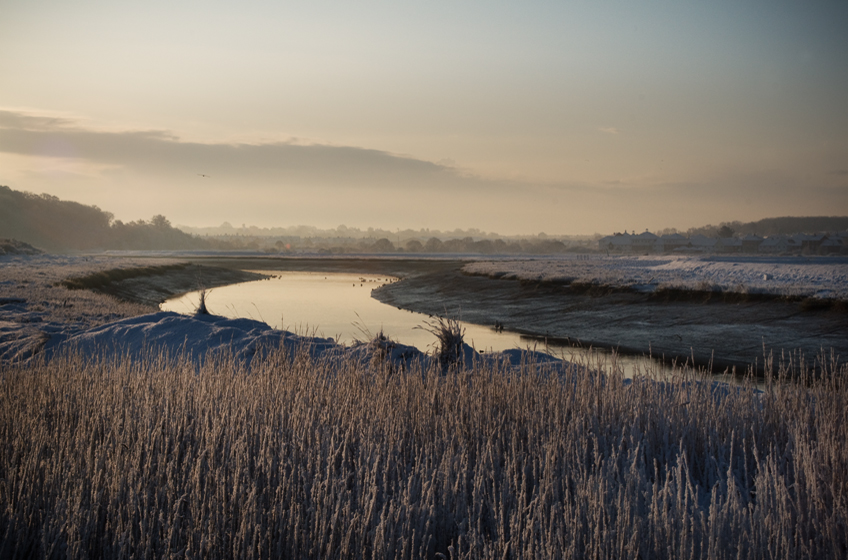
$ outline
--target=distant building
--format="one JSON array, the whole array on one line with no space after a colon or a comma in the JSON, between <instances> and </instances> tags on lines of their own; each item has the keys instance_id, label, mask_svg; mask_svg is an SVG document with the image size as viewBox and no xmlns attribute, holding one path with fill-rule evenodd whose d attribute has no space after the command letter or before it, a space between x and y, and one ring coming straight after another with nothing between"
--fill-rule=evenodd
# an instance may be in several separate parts
<instances>
[{"instance_id":1,"label":"distant building","mask_svg":"<svg viewBox=\"0 0 848 560\"><path fill-rule=\"evenodd\" d=\"M731 237L729 238L719 238L714 248L716 252L725 253L740 253L742 248L742 243L741 239Z\"/></svg>"},{"instance_id":2,"label":"distant building","mask_svg":"<svg viewBox=\"0 0 848 560\"><path fill-rule=\"evenodd\" d=\"M689 245L692 251L699 252L714 252L718 241L716 238L710 238L699 234L689 237Z\"/></svg>"},{"instance_id":3,"label":"distant building","mask_svg":"<svg viewBox=\"0 0 848 560\"><path fill-rule=\"evenodd\" d=\"M842 239L835 235L833 236L825 236L818 248L818 254L834 254L843 252L844 245Z\"/></svg>"},{"instance_id":4,"label":"distant building","mask_svg":"<svg viewBox=\"0 0 848 560\"><path fill-rule=\"evenodd\" d=\"M616 233L611 236L607 236L599 240L599 249L603 251L614 252L630 252L632 249L632 236L626 232L622 233Z\"/></svg>"},{"instance_id":5,"label":"distant building","mask_svg":"<svg viewBox=\"0 0 848 560\"><path fill-rule=\"evenodd\" d=\"M794 240L800 245L801 252L805 254L817 254L820 246L827 237L822 234L801 234L794 236Z\"/></svg>"},{"instance_id":6,"label":"distant building","mask_svg":"<svg viewBox=\"0 0 848 560\"><path fill-rule=\"evenodd\" d=\"M657 252L664 252L666 253L689 247L689 239L680 234L676 233L674 234L667 234L660 237L655 244L655 248Z\"/></svg>"},{"instance_id":7,"label":"distant building","mask_svg":"<svg viewBox=\"0 0 848 560\"><path fill-rule=\"evenodd\" d=\"M632 251L641 253L654 251L654 246L659 238L648 231L646 231L638 235L632 236Z\"/></svg>"},{"instance_id":8,"label":"distant building","mask_svg":"<svg viewBox=\"0 0 848 560\"><path fill-rule=\"evenodd\" d=\"M741 251L747 253L755 253L759 251L760 244L763 242L763 238L754 234L749 235L741 239Z\"/></svg>"},{"instance_id":9,"label":"distant building","mask_svg":"<svg viewBox=\"0 0 848 560\"><path fill-rule=\"evenodd\" d=\"M773 254L786 253L795 248L796 244L791 239L786 236L772 236L764 239L759 246L759 252Z\"/></svg>"}]
</instances>

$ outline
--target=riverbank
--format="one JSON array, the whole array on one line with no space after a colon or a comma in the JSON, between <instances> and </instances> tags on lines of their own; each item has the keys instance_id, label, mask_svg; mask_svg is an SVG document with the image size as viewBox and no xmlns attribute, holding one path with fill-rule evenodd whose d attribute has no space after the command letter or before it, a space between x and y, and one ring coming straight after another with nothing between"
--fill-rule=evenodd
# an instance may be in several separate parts
<instances>
[{"instance_id":1,"label":"riverbank","mask_svg":"<svg viewBox=\"0 0 848 560\"><path fill-rule=\"evenodd\" d=\"M13 256L0 256L0 362L19 361L38 353L52 338L69 336L115 321L158 311L158 304L168 298L201 287L209 288L262 278L257 274L231 268L208 266L171 259L130 258L106 256L59 256L55 255Z\"/></svg>"},{"instance_id":2,"label":"riverbank","mask_svg":"<svg viewBox=\"0 0 848 560\"><path fill-rule=\"evenodd\" d=\"M688 360L719 373L731 368L744 373L749 367L761 374L767 372L769 360L792 359L812 362L818 359L844 361L848 353L848 315L843 301L811 297L807 294L699 290L682 287L646 290L641 284L623 285L567 281L560 277L532 278L492 274L482 275L481 270L514 266L508 262L472 264L415 276L375 290L373 296L386 304L423 313L460 316L463 321L500 327L534 337L549 345L607 348L626 354L642 354L680 362ZM517 264L527 270L537 264L525 261Z\"/></svg>"},{"instance_id":3,"label":"riverbank","mask_svg":"<svg viewBox=\"0 0 848 560\"><path fill-rule=\"evenodd\" d=\"M609 348L625 354L648 355L681 362L688 360L717 372L733 368L742 373L750 367L763 374L768 360L792 359L813 362L824 352L826 360L848 357L848 316L842 301L784 293L699 290L643 282L635 268L618 277L619 285L568 280L568 274L578 278L581 267L599 265L586 259L565 260L473 261L444 258L362 257L204 257L133 259L104 257L6 257L0 279L0 357L38 351L53 330L63 327L73 332L156 310L161 301L184 292L261 278L248 270L376 273L402 279L372 291L372 296L383 304L430 315L458 317L467 322L513 331L551 346ZM838 276L823 274L811 284L822 295L843 289ZM71 290L59 283L70 278L82 279L80 287L97 289ZM561 273L540 275L540 267L551 268L552 261ZM740 267L724 261L721 266L735 272ZM779 273L759 273L768 281ZM690 282L697 282L697 276L689 274Z\"/></svg>"}]
</instances>

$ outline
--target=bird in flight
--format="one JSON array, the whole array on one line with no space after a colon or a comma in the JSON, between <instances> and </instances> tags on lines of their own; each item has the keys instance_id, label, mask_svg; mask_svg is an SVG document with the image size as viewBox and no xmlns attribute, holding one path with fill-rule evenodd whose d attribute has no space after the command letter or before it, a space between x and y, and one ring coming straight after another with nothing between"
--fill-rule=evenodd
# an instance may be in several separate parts
<instances>
[{"instance_id":1,"label":"bird in flight","mask_svg":"<svg viewBox=\"0 0 848 560\"><path fill-rule=\"evenodd\" d=\"M205 177L210 177L209 175L198 173L199 176L203 177L207 178Z\"/></svg>"}]
</instances>

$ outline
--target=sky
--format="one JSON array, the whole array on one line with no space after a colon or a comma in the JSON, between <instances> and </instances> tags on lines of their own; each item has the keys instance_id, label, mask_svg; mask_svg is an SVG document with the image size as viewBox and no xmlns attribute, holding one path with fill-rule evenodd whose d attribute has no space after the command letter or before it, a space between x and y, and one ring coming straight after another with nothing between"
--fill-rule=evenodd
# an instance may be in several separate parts
<instances>
[{"instance_id":1,"label":"sky","mask_svg":"<svg viewBox=\"0 0 848 560\"><path fill-rule=\"evenodd\" d=\"M0 186L96 205L126 222L164 213L175 225L214 226L225 222L271 227L297 225L432 229L474 228L505 234L569 235L687 228L733 220L750 221L772 216L848 215L848 17L848 1L619 1L308 1L104 1L0 0Z\"/></svg>"}]
</instances>

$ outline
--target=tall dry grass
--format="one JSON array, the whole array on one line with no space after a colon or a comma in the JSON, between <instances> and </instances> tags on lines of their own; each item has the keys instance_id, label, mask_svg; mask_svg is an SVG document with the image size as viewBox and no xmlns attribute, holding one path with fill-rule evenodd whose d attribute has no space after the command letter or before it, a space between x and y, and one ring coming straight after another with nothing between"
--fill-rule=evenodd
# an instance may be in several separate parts
<instances>
[{"instance_id":1,"label":"tall dry grass","mask_svg":"<svg viewBox=\"0 0 848 560\"><path fill-rule=\"evenodd\" d=\"M0 371L0 558L64 557L309 558L828 558L844 558L848 552L848 408L845 371L828 371L806 385L771 383L761 395L747 389L713 389L709 383L696 383L690 370L665 385L642 379L629 384L615 371L603 376L578 366L556 376L527 363L517 372L490 367L445 376L436 371L390 374L387 369L343 360L321 361L279 353L242 372L225 360L207 364L198 372L192 364L155 357L143 363L120 360L92 365L77 357Z\"/></svg>"}]
</instances>

